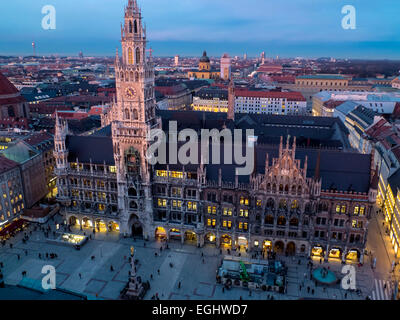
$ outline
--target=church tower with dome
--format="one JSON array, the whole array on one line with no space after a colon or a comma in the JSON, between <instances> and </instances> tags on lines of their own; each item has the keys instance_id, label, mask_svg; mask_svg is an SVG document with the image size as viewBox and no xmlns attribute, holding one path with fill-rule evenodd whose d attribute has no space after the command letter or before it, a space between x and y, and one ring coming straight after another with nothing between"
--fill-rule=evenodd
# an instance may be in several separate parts
<instances>
[{"instance_id":1,"label":"church tower with dome","mask_svg":"<svg viewBox=\"0 0 400 320\"><path fill-rule=\"evenodd\" d=\"M199 63L198 70L192 70L188 72L188 78L201 79L218 79L220 75L219 71L211 67L211 63L209 58L207 55L206 51L204 51L202 56L199 60Z\"/></svg>"}]
</instances>

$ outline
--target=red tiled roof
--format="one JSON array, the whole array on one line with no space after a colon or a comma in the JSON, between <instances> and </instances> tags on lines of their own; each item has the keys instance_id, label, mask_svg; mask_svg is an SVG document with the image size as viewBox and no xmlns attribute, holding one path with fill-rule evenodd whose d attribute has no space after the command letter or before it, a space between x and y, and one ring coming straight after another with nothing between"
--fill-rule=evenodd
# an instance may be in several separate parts
<instances>
[{"instance_id":1,"label":"red tiled roof","mask_svg":"<svg viewBox=\"0 0 400 320\"><path fill-rule=\"evenodd\" d=\"M334 100L329 100L325 102L324 101L323 106L330 109L334 109L338 106L345 102L346 101Z\"/></svg>"},{"instance_id":2,"label":"red tiled roof","mask_svg":"<svg viewBox=\"0 0 400 320\"><path fill-rule=\"evenodd\" d=\"M48 140L53 139L52 135L46 132L39 132L34 134L33 134L24 140L27 143L32 146L34 146L40 143Z\"/></svg>"},{"instance_id":3,"label":"red tiled roof","mask_svg":"<svg viewBox=\"0 0 400 320\"><path fill-rule=\"evenodd\" d=\"M295 81L296 77L291 75L271 75L270 78L274 81L278 82L279 83L295 83Z\"/></svg>"},{"instance_id":4,"label":"red tiled roof","mask_svg":"<svg viewBox=\"0 0 400 320\"><path fill-rule=\"evenodd\" d=\"M244 97L265 98L280 98L295 101L306 101L306 100L303 95L299 92L287 92L265 91L253 91L242 89L236 89L235 92L235 96L238 97Z\"/></svg>"},{"instance_id":5,"label":"red tiled roof","mask_svg":"<svg viewBox=\"0 0 400 320\"><path fill-rule=\"evenodd\" d=\"M3 173L8 171L18 166L18 163L14 162L15 161L10 160L3 156L0 156L0 173Z\"/></svg>"},{"instance_id":6,"label":"red tiled roof","mask_svg":"<svg viewBox=\"0 0 400 320\"><path fill-rule=\"evenodd\" d=\"M0 96L3 95L7 95L19 93L18 89L1 73L0 74Z\"/></svg>"}]
</instances>

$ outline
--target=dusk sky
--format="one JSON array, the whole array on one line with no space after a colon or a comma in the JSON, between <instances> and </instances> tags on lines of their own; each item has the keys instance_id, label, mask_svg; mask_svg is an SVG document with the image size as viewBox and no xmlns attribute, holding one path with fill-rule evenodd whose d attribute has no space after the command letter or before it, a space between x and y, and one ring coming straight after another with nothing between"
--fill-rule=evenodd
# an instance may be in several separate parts
<instances>
[{"instance_id":1,"label":"dusk sky","mask_svg":"<svg viewBox=\"0 0 400 320\"><path fill-rule=\"evenodd\" d=\"M184 56L199 56L205 48L210 56L218 56L227 51L231 55L242 55L246 52L250 56L259 55L261 51L265 51L268 57L279 55L283 57L317 57L326 56L355 58L400 59L400 26L399 22L400 0L200 0L138 0L147 27L149 44L154 50L154 55L169 56L177 54ZM86 55L113 55L119 43L120 33L120 24L123 18L123 9L128 0L0 0L0 55L32 53L31 42L36 41L38 54L60 54L77 55L81 50ZM341 25L343 5L352 4L356 9L357 25L356 30L344 30ZM43 5L53 5L56 9L56 30L43 30L41 26L43 16L41 12Z\"/></svg>"}]
</instances>

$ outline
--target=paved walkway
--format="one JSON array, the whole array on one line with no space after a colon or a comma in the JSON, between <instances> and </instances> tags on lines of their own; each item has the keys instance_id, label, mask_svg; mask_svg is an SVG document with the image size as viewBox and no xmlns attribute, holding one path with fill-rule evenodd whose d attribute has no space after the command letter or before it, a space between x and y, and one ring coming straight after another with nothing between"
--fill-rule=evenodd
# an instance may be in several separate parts
<instances>
[{"instance_id":1,"label":"paved walkway","mask_svg":"<svg viewBox=\"0 0 400 320\"><path fill-rule=\"evenodd\" d=\"M276 299L299 299L303 298L336 299L363 299L367 296L389 299L390 293L382 281L387 281L385 270L389 264L378 258L376 271L372 269L366 258L364 266L357 267L356 280L357 288L361 290L361 295L341 289L340 284L325 288L317 285L310 279L307 264L308 260L304 258L278 257L288 265L288 286L286 294L271 293L258 291L253 293L246 289L236 288L223 292L221 285L216 284L215 278L217 269L226 251L221 254L219 249L209 245L202 248L173 241L168 243L169 249L159 250L164 244L157 242L147 242L130 238L120 238L115 234L106 234L98 233L78 251L73 248L47 243L42 231L34 231L31 226L27 233L33 232L26 244L22 242L22 233L7 242L6 246L0 248L0 261L4 263L3 274L6 283L17 284L22 278L22 271L27 271L27 276L38 280L42 278L41 269L46 264L54 265L57 272L56 280L57 286L79 292L97 296L104 299L117 299L127 282L130 268L128 261L131 245L135 246L135 259L139 260L136 273L145 281L149 280L151 287L145 298L149 299L157 293L160 299L265 299L272 295ZM331 261L322 264L340 276L342 267L340 261ZM370 248L382 252L382 247L371 248L379 245L377 235L370 232L372 244ZM46 253L57 253L58 259L44 259ZM91 234L91 230L76 229L72 232ZM319 260L314 260L314 266L319 266ZM50 225L54 230L55 222L51 220ZM13 247L9 248L9 243L13 243ZM42 260L38 257L41 252ZM242 252L242 257L247 254Z\"/></svg>"}]
</instances>

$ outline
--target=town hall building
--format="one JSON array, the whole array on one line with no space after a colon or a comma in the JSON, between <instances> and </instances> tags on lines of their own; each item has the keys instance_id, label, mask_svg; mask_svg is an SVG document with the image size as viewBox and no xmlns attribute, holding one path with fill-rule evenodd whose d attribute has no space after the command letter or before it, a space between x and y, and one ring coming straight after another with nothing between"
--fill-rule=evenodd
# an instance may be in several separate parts
<instances>
[{"instance_id":1,"label":"town hall building","mask_svg":"<svg viewBox=\"0 0 400 320\"><path fill-rule=\"evenodd\" d=\"M103 120L104 126L92 135L75 136L69 133L68 124L57 117L54 139L58 195L67 222L71 225L98 232L117 232L124 236L142 236L147 240L163 239L185 242L200 246L208 244L232 249L295 254L325 258L362 261L372 207L376 199L377 177L370 156L346 151L332 143L327 148L314 146L301 134L291 135L282 134L275 144L266 137L254 145L255 151L254 170L249 176L237 175L235 164L180 164L150 164L145 156L148 148L147 133L152 129L166 129L169 121L177 121L179 130L190 128L200 133L201 129L234 130L241 126L251 126L253 120L235 115L230 102L230 112L222 114L184 111L169 111L159 112L156 108L154 89L155 74L152 58L146 56L146 32L136 0L130 0L125 10L124 25L121 31L122 53L116 55L115 66L117 95L111 109ZM307 134L313 130L317 138L329 132L335 137L321 118L312 128L309 120L294 124L291 129ZM276 128L283 128L285 124L278 124Z\"/></svg>"}]
</instances>

